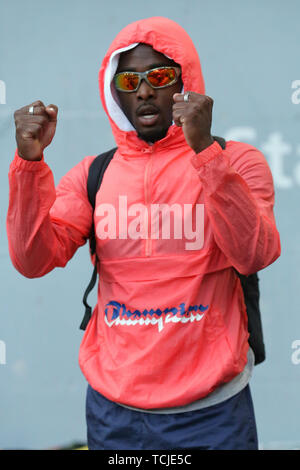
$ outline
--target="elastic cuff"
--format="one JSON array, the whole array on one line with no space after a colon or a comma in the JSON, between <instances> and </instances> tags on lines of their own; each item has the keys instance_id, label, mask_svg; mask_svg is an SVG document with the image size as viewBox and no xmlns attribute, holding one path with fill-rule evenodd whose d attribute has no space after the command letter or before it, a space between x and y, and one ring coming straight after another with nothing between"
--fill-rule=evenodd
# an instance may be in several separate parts
<instances>
[{"instance_id":1,"label":"elastic cuff","mask_svg":"<svg viewBox=\"0 0 300 470\"><path fill-rule=\"evenodd\" d=\"M196 169L198 169L202 166L209 161L213 159L222 152L222 148L217 141L214 141L211 145L199 153L191 157L191 162Z\"/></svg>"},{"instance_id":2,"label":"elastic cuff","mask_svg":"<svg viewBox=\"0 0 300 470\"><path fill-rule=\"evenodd\" d=\"M46 164L44 160L44 155L43 155L41 160L36 161L32 161L26 160L20 157L18 151L18 149L16 149L14 158L11 165L11 169L19 169L29 171L39 171L43 168L44 168Z\"/></svg>"}]
</instances>

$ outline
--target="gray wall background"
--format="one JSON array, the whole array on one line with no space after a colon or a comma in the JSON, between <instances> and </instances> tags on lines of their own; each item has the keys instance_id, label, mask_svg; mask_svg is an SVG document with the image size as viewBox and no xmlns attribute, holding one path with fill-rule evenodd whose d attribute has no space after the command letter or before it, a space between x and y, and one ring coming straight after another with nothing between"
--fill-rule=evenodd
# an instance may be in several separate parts
<instances>
[{"instance_id":1,"label":"gray wall background","mask_svg":"<svg viewBox=\"0 0 300 470\"><path fill-rule=\"evenodd\" d=\"M208 94L214 98L213 133L251 143L264 152L272 169L276 190L275 214L282 241L282 256L277 262L260 273L261 301L267 360L255 368L252 380L252 389L261 449L300 449L300 382L299 249L300 131L300 93L291 87L300 85L299 54L299 0L226 0L179 0L151 1L53 0L49 2L34 0L0 0L0 198L1 202L0 223L0 449L42 449L65 445L86 439L84 408L86 383L78 367L78 351L82 335L79 326L83 312L82 295L91 273L87 246L80 249L65 269L58 269L41 279L30 280L23 277L13 268L8 255L5 221L8 202L8 169L15 150L13 111L37 99L59 105L59 121L55 138L45 154L57 184L61 176L85 156L96 154L113 146L111 130L101 105L98 91L97 74L104 55L115 35L128 23L148 16L166 16L180 23L190 34L200 55Z\"/></svg>"}]
</instances>

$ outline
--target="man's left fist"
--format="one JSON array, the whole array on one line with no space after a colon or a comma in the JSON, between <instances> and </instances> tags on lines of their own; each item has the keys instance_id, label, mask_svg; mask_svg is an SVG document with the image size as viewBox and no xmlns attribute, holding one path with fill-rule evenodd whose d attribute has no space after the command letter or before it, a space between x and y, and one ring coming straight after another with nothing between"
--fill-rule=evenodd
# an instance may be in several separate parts
<instances>
[{"instance_id":1,"label":"man's left fist","mask_svg":"<svg viewBox=\"0 0 300 470\"><path fill-rule=\"evenodd\" d=\"M210 97L193 92L186 92L183 94L176 93L173 97L174 101L173 110L173 118L174 122L177 126L182 127L185 138L187 143L197 154L212 144L214 141L211 135L212 111L213 101ZM184 96L188 94L188 100L184 102Z\"/></svg>"}]
</instances>

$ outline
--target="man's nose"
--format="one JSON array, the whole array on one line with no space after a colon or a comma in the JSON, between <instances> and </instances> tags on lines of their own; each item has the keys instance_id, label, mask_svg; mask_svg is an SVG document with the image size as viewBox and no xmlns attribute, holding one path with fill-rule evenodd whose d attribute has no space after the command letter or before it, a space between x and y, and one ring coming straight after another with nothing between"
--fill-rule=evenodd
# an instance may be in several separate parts
<instances>
[{"instance_id":1,"label":"man's nose","mask_svg":"<svg viewBox=\"0 0 300 470\"><path fill-rule=\"evenodd\" d=\"M143 79L142 79L139 87L136 93L137 93L137 98L139 99L146 100L155 96L156 91Z\"/></svg>"}]
</instances>

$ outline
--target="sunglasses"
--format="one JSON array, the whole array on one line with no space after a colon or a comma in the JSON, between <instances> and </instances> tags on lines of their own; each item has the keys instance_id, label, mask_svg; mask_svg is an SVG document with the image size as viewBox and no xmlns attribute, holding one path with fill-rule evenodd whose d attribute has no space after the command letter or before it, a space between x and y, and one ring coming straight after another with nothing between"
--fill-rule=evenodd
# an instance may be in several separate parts
<instances>
[{"instance_id":1,"label":"sunglasses","mask_svg":"<svg viewBox=\"0 0 300 470\"><path fill-rule=\"evenodd\" d=\"M137 72L127 71L119 73L114 76L114 80L115 86L119 91L126 92L136 92L140 85L142 79L144 79L152 88L157 89L164 88L172 85L176 83L179 77L180 73L180 68L168 66L162 66L143 72Z\"/></svg>"}]
</instances>

